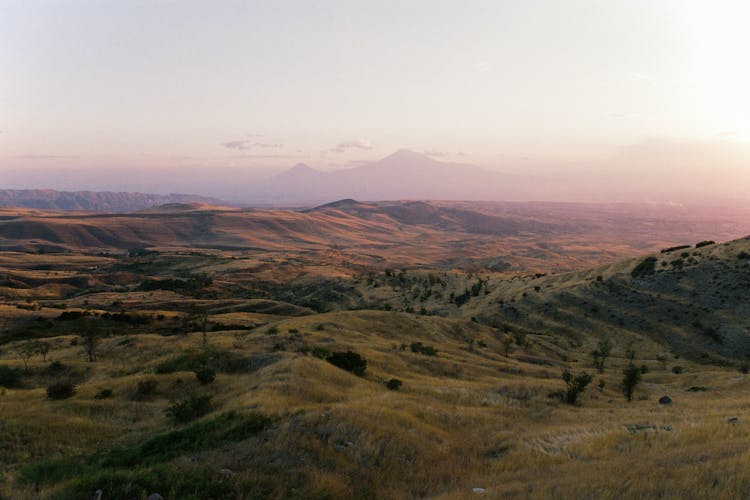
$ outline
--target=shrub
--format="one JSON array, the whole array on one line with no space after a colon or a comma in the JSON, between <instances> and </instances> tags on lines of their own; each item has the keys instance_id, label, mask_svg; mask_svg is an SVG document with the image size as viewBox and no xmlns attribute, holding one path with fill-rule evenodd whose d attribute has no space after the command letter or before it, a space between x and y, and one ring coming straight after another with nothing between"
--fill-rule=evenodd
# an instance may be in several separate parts
<instances>
[{"instance_id":1,"label":"shrub","mask_svg":"<svg viewBox=\"0 0 750 500\"><path fill-rule=\"evenodd\" d=\"M641 369L631 362L623 371L623 377L622 386L623 392L626 397L627 401L631 401L635 387L640 383L642 375Z\"/></svg>"},{"instance_id":2,"label":"shrub","mask_svg":"<svg viewBox=\"0 0 750 500\"><path fill-rule=\"evenodd\" d=\"M432 346L425 345L421 342L414 342L409 346L412 352L421 354L426 355L433 356L437 355L437 350Z\"/></svg>"},{"instance_id":3,"label":"shrub","mask_svg":"<svg viewBox=\"0 0 750 500\"><path fill-rule=\"evenodd\" d=\"M107 399L113 396L113 391L110 389L101 389L94 397L94 398L99 400L103 399Z\"/></svg>"},{"instance_id":4,"label":"shrub","mask_svg":"<svg viewBox=\"0 0 750 500\"><path fill-rule=\"evenodd\" d=\"M566 385L566 390L564 396L564 402L572 405L576 404L578 397L585 389L592 380L591 376L585 372L582 373L574 377L570 371L566 369L562 374L562 378Z\"/></svg>"},{"instance_id":5,"label":"shrub","mask_svg":"<svg viewBox=\"0 0 750 500\"><path fill-rule=\"evenodd\" d=\"M696 243L695 247L696 249L699 248L706 246L713 245L715 244L715 241L710 240L706 240L704 241L703 241Z\"/></svg>"},{"instance_id":6,"label":"shrub","mask_svg":"<svg viewBox=\"0 0 750 500\"><path fill-rule=\"evenodd\" d=\"M393 378L386 382L386 387L390 390L398 390L400 389L402 385L402 381L398 379L394 378Z\"/></svg>"},{"instance_id":7,"label":"shrub","mask_svg":"<svg viewBox=\"0 0 750 500\"><path fill-rule=\"evenodd\" d=\"M743 251L738 254L738 259L750 259L750 253L746 252L747 251Z\"/></svg>"},{"instance_id":8,"label":"shrub","mask_svg":"<svg viewBox=\"0 0 750 500\"><path fill-rule=\"evenodd\" d=\"M164 374L182 371L190 371L194 372L205 367L210 367L218 371L225 372L236 372L244 370L247 362L238 354L228 351L221 350L213 348L205 349L189 349L168 360L164 361L155 367L156 374Z\"/></svg>"},{"instance_id":9,"label":"shrub","mask_svg":"<svg viewBox=\"0 0 750 500\"><path fill-rule=\"evenodd\" d=\"M332 354L332 353L328 348L321 346L314 346L311 351L312 355L321 359L328 359Z\"/></svg>"},{"instance_id":10,"label":"shrub","mask_svg":"<svg viewBox=\"0 0 750 500\"><path fill-rule=\"evenodd\" d=\"M14 388L20 386L21 378L21 371L17 368L0 365L0 386L8 388Z\"/></svg>"},{"instance_id":11,"label":"shrub","mask_svg":"<svg viewBox=\"0 0 750 500\"><path fill-rule=\"evenodd\" d=\"M211 395L196 396L194 395L179 401L168 407L165 411L168 417L172 419L174 423L183 423L188 422L207 414L212 410Z\"/></svg>"},{"instance_id":12,"label":"shrub","mask_svg":"<svg viewBox=\"0 0 750 500\"><path fill-rule=\"evenodd\" d=\"M591 352L593 359L594 363L594 367L601 373L603 373L606 359L610 356L612 347L612 345L609 339L604 339L599 341L597 348Z\"/></svg>"},{"instance_id":13,"label":"shrub","mask_svg":"<svg viewBox=\"0 0 750 500\"><path fill-rule=\"evenodd\" d=\"M747 374L749 371L750 373L750 364L746 363L742 363L739 367L739 371L744 374Z\"/></svg>"},{"instance_id":14,"label":"shrub","mask_svg":"<svg viewBox=\"0 0 750 500\"><path fill-rule=\"evenodd\" d=\"M363 376L366 369L367 363L366 359L359 354L350 350L345 352L333 352L327 359L328 362L340 368L353 373L358 376Z\"/></svg>"},{"instance_id":15,"label":"shrub","mask_svg":"<svg viewBox=\"0 0 750 500\"><path fill-rule=\"evenodd\" d=\"M655 273L655 269L657 260L656 257L650 256L641 261L631 272L631 277L641 277L651 275Z\"/></svg>"},{"instance_id":16,"label":"shrub","mask_svg":"<svg viewBox=\"0 0 750 500\"><path fill-rule=\"evenodd\" d=\"M686 249L692 247L689 245L677 245L679 246L675 246L667 248L661 250L661 253L666 253L673 252L679 250Z\"/></svg>"},{"instance_id":17,"label":"shrub","mask_svg":"<svg viewBox=\"0 0 750 500\"><path fill-rule=\"evenodd\" d=\"M682 366L677 365L672 368L672 373L676 374L680 374L683 373L684 370Z\"/></svg>"},{"instance_id":18,"label":"shrub","mask_svg":"<svg viewBox=\"0 0 750 500\"><path fill-rule=\"evenodd\" d=\"M56 360L49 364L45 371L51 375L62 373L69 368L61 362Z\"/></svg>"},{"instance_id":19,"label":"shrub","mask_svg":"<svg viewBox=\"0 0 750 500\"><path fill-rule=\"evenodd\" d=\"M76 390L75 386L72 382L68 381L59 381L47 387L46 391L48 399L52 399L59 400L66 399L71 397L75 394Z\"/></svg>"},{"instance_id":20,"label":"shrub","mask_svg":"<svg viewBox=\"0 0 750 500\"><path fill-rule=\"evenodd\" d=\"M134 399L139 400L143 400L148 399L154 395L158 384L157 380L153 379L144 379L137 383L136 391Z\"/></svg>"},{"instance_id":21,"label":"shrub","mask_svg":"<svg viewBox=\"0 0 750 500\"><path fill-rule=\"evenodd\" d=\"M212 368L208 367L204 367L195 371L196 378L200 383L204 385L212 383L215 379L216 371Z\"/></svg>"}]
</instances>

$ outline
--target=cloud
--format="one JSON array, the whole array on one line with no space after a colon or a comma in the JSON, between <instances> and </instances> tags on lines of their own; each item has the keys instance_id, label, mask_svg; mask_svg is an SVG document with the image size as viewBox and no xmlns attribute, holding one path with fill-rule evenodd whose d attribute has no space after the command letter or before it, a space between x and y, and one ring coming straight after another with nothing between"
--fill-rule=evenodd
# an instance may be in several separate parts
<instances>
[{"instance_id":1,"label":"cloud","mask_svg":"<svg viewBox=\"0 0 750 500\"><path fill-rule=\"evenodd\" d=\"M638 80L651 80L650 76L647 75L643 73L635 72L631 72L627 74L627 78Z\"/></svg>"},{"instance_id":2,"label":"cloud","mask_svg":"<svg viewBox=\"0 0 750 500\"><path fill-rule=\"evenodd\" d=\"M32 154L22 155L11 156L10 158L21 160L29 160L50 159L58 159L73 158L77 158L77 156L61 155Z\"/></svg>"},{"instance_id":3,"label":"cloud","mask_svg":"<svg viewBox=\"0 0 750 500\"><path fill-rule=\"evenodd\" d=\"M366 139L355 139L357 140L352 140L340 142L335 148L328 150L330 152L342 153L351 150L371 150L372 146L370 141Z\"/></svg>"},{"instance_id":4,"label":"cloud","mask_svg":"<svg viewBox=\"0 0 750 500\"><path fill-rule=\"evenodd\" d=\"M283 148L283 144L277 143L269 143L259 142L248 140L234 140L230 141L219 144L227 149L231 149L235 150L244 151L256 149L278 149Z\"/></svg>"}]
</instances>

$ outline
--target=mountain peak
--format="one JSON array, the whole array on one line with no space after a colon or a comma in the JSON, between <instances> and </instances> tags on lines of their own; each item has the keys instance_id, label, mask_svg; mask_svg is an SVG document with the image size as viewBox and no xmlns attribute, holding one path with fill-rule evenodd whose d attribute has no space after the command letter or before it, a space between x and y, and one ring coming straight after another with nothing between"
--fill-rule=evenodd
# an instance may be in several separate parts
<instances>
[{"instance_id":1,"label":"mountain peak","mask_svg":"<svg viewBox=\"0 0 750 500\"><path fill-rule=\"evenodd\" d=\"M414 160L422 161L427 160L434 161L433 159L426 155L407 149L400 149L386 157L382 161L388 160L411 161L416 161Z\"/></svg>"},{"instance_id":2,"label":"mountain peak","mask_svg":"<svg viewBox=\"0 0 750 500\"><path fill-rule=\"evenodd\" d=\"M293 173L297 174L302 173L320 173L308 165L304 163L298 163L285 172L288 173Z\"/></svg>"}]
</instances>

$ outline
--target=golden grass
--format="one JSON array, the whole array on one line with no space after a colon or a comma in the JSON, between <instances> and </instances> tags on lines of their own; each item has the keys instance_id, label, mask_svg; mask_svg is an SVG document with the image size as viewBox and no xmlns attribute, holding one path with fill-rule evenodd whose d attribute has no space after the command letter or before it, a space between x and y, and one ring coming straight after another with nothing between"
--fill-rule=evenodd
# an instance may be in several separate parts
<instances>
[{"instance_id":1,"label":"golden grass","mask_svg":"<svg viewBox=\"0 0 750 500\"><path fill-rule=\"evenodd\" d=\"M590 386L578 407L570 407L548 397L549 392L563 388L558 369L525 363L519 358L547 356L542 335L527 351L519 348L507 359L496 331L475 323L386 312L344 312L285 319L275 323L280 333L268 336L263 328L252 331L239 349L230 331L210 333L210 345L246 356L272 353L274 343L285 342L288 350L276 352L280 360L249 374L219 374L212 386L200 387L190 372L153 375L156 364L187 348L200 346L199 333L187 337L133 336L130 345L117 336L102 342L99 362L86 363L80 346L70 346L71 336L55 339L51 357L84 373L76 395L65 401L47 401L43 388L6 390L0 398L3 495L32 495L13 483L20 466L40 460L88 453L97 448L136 441L169 426L163 412L172 399L193 391L212 391L218 412L233 409L286 416L251 450L242 445L199 454L212 459L213 468L230 467L241 477L253 474L243 463L273 456L304 473L306 491L342 498L367 492L381 498L471 498L473 487L483 487L491 498L610 498L663 496L669 498L728 498L748 495L750 432L743 417L750 406L750 378L733 371L685 363L686 373L678 375L662 370L655 361L639 360L653 365L631 404L626 403L617 388L624 359L614 356L602 377L607 383L603 392ZM316 358L295 352L300 344L327 346L331 350L352 349L365 355L369 364L365 378L356 377ZM158 392L148 401L133 401L136 383L144 378L158 379ZM436 357L420 355L398 346L418 339L439 349ZM579 361L569 363L573 371L593 371L587 356L570 351ZM12 344L3 349L1 364L20 365ZM388 391L382 383L394 376L404 381L401 391ZM480 336L489 347L470 349L465 338ZM101 388L113 389L113 399L97 400L93 397ZM676 400L672 406L659 406L655 400L667 393ZM707 392L685 392L692 385L706 386ZM741 418L735 425L726 421L733 415ZM32 369L43 365L35 358ZM642 429L628 430L634 423Z\"/></svg>"}]
</instances>

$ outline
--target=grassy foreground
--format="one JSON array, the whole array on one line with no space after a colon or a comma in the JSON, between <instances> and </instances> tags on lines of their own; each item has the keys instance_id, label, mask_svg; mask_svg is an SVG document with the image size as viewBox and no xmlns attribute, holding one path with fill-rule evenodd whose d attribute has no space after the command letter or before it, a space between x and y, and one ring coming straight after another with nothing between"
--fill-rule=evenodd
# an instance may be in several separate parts
<instances>
[{"instance_id":1,"label":"grassy foreground","mask_svg":"<svg viewBox=\"0 0 750 500\"><path fill-rule=\"evenodd\" d=\"M355 311L311 315L275 321L252 330L209 331L207 348L199 331L186 335L124 334L105 337L97 347L97 361L89 362L77 335L52 335L46 340L51 348L45 361L35 354L23 369L23 340L2 345L1 365L21 372L17 387L0 389L2 498L87 498L101 488L105 498L144 498L155 491L167 498L470 498L483 494L495 498L620 498L624 497L735 498L750 495L750 436L744 410L750 406L750 379L735 369L714 367L659 356L659 346L645 341L637 345L636 364L648 367L631 403L627 403L619 388L631 339L618 339L601 375L592 366L593 342L573 349L552 336L530 333L521 337L472 322L394 312ZM565 404L555 395L565 387L559 375L566 366L575 374L585 370L595 377L576 406ZM359 377L324 360L327 353L352 350L367 360L365 375ZM50 399L44 389L59 379L76 383L76 393L65 400ZM174 417L175 403L194 401L210 395L209 407L188 408L185 420ZM202 385L193 371L208 367L216 373L214 381ZM397 390L389 390L385 384L394 377L404 384ZM415 343L436 349L434 355L411 347ZM656 400L668 394L674 403L661 406Z\"/></svg>"}]
</instances>

